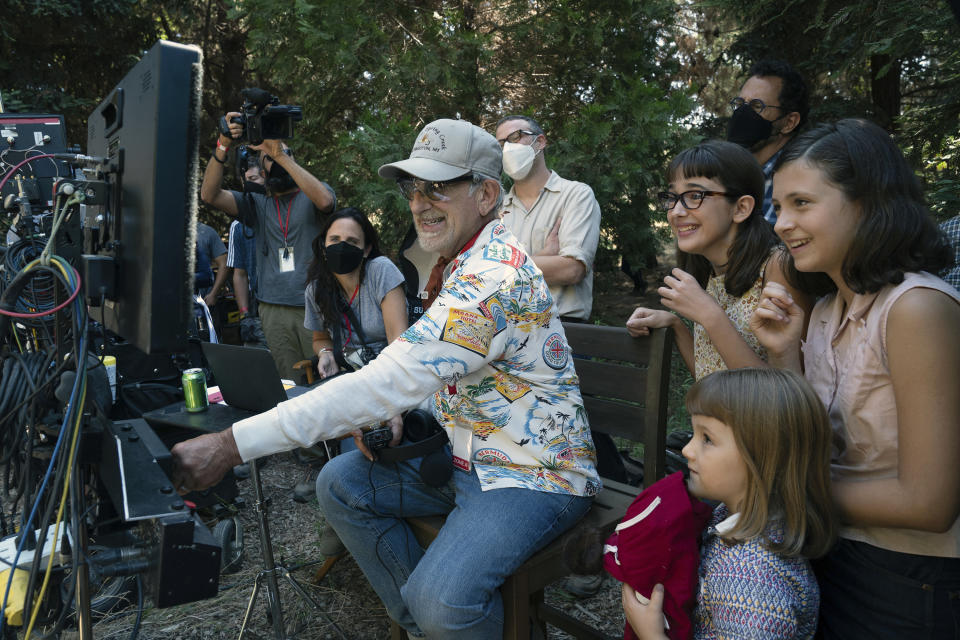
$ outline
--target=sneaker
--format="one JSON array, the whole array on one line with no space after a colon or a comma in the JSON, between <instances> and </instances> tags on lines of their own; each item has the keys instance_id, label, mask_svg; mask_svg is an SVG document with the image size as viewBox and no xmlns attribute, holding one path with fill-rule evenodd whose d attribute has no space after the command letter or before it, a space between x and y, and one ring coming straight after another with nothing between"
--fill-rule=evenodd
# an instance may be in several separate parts
<instances>
[{"instance_id":1,"label":"sneaker","mask_svg":"<svg viewBox=\"0 0 960 640\"><path fill-rule=\"evenodd\" d=\"M298 462L302 464L309 464L326 462L327 456L325 449L322 445L314 445L308 448L298 448L294 450L294 454Z\"/></svg>"},{"instance_id":2,"label":"sneaker","mask_svg":"<svg viewBox=\"0 0 960 640\"><path fill-rule=\"evenodd\" d=\"M309 482L300 482L295 485L293 492L293 500L299 503L308 503L315 495L315 483Z\"/></svg>"},{"instance_id":3,"label":"sneaker","mask_svg":"<svg viewBox=\"0 0 960 640\"><path fill-rule=\"evenodd\" d=\"M564 590L573 595L584 598L590 597L594 595L599 591L602 581L602 575L571 575L566 578L562 585Z\"/></svg>"},{"instance_id":4,"label":"sneaker","mask_svg":"<svg viewBox=\"0 0 960 640\"><path fill-rule=\"evenodd\" d=\"M233 467L233 471L234 475L237 479L241 480L249 478L250 474L250 467L249 463L243 463Z\"/></svg>"},{"instance_id":5,"label":"sneaker","mask_svg":"<svg viewBox=\"0 0 960 640\"><path fill-rule=\"evenodd\" d=\"M346 549L336 532L331 526L327 525L321 535L318 545L319 551L323 556L328 557L339 556L346 552Z\"/></svg>"}]
</instances>

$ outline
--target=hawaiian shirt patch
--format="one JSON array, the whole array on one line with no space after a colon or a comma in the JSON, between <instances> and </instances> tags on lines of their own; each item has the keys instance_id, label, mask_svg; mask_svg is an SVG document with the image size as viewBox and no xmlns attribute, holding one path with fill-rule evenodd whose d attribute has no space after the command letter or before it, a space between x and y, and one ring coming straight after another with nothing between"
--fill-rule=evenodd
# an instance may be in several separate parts
<instances>
[{"instance_id":1,"label":"hawaiian shirt patch","mask_svg":"<svg viewBox=\"0 0 960 640\"><path fill-rule=\"evenodd\" d=\"M526 255L520 250L505 243L496 241L490 243L486 248L484 252L484 258L493 261L519 268L526 262Z\"/></svg>"},{"instance_id":2,"label":"hawaiian shirt patch","mask_svg":"<svg viewBox=\"0 0 960 640\"><path fill-rule=\"evenodd\" d=\"M562 370L567 364L569 355L567 346L563 337L558 333L554 333L547 338L543 345L542 353L544 362L553 369L558 370Z\"/></svg>"},{"instance_id":3,"label":"hawaiian shirt patch","mask_svg":"<svg viewBox=\"0 0 960 640\"><path fill-rule=\"evenodd\" d=\"M472 313L461 309L451 308L444 327L442 340L462 347L481 355L487 354L494 334L495 323L481 315Z\"/></svg>"},{"instance_id":4,"label":"hawaiian shirt patch","mask_svg":"<svg viewBox=\"0 0 960 640\"><path fill-rule=\"evenodd\" d=\"M495 333L499 333L507 327L506 313L500 300L497 295L493 295L481 302L478 306L481 312L488 318L494 321L495 327Z\"/></svg>"}]
</instances>

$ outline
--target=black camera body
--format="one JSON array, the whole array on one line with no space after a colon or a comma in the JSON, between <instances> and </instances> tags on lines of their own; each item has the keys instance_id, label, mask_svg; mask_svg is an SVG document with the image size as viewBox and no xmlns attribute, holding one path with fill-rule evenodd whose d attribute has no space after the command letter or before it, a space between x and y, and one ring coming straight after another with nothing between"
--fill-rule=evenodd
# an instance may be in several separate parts
<instances>
[{"instance_id":1,"label":"black camera body","mask_svg":"<svg viewBox=\"0 0 960 640\"><path fill-rule=\"evenodd\" d=\"M392 429L386 425L382 425L363 433L363 441L372 454L384 448L389 444L393 437Z\"/></svg>"},{"instance_id":2,"label":"black camera body","mask_svg":"<svg viewBox=\"0 0 960 640\"><path fill-rule=\"evenodd\" d=\"M233 118L232 122L243 125L243 133L239 141L253 145L259 145L266 139L288 139L293 137L294 123L303 119L301 106L279 104L279 98L259 88L247 88L242 91L244 102L241 108L241 116ZM230 136L226 121L221 119L220 128L222 134Z\"/></svg>"}]
</instances>

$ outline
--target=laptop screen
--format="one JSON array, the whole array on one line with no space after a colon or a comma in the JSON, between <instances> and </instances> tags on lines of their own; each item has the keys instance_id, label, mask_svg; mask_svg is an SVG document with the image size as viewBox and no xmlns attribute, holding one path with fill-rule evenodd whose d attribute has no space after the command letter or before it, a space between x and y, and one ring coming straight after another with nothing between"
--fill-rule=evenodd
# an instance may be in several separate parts
<instances>
[{"instance_id":1,"label":"laptop screen","mask_svg":"<svg viewBox=\"0 0 960 640\"><path fill-rule=\"evenodd\" d=\"M288 393L284 388L274 361L269 351L265 349L203 342L201 347L225 402L230 406L258 413L272 409L278 404L288 399ZM301 394L307 388L295 387L298 392L290 393L290 397Z\"/></svg>"}]
</instances>

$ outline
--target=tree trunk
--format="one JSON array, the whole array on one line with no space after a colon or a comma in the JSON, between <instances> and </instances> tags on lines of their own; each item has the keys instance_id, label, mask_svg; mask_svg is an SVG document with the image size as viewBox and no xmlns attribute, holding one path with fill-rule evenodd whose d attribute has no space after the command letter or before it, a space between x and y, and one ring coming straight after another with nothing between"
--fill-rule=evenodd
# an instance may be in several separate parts
<instances>
[{"instance_id":1,"label":"tree trunk","mask_svg":"<svg viewBox=\"0 0 960 640\"><path fill-rule=\"evenodd\" d=\"M896 130L896 118L900 115L901 101L900 81L901 69L901 61L884 54L871 56L870 61L871 87L871 95L876 114L877 123L892 133ZM878 78L881 71L888 66L885 73Z\"/></svg>"}]
</instances>

